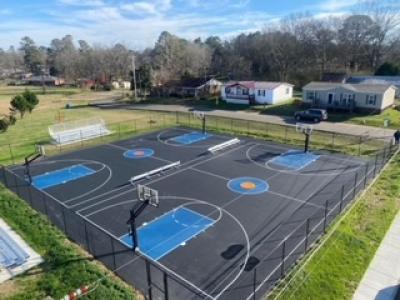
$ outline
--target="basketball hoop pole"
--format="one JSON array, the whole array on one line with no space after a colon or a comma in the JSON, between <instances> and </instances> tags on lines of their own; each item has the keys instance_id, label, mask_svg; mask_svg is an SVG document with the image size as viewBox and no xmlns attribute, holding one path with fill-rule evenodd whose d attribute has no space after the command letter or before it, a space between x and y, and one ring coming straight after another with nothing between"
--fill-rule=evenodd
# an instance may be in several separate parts
<instances>
[{"instance_id":1,"label":"basketball hoop pole","mask_svg":"<svg viewBox=\"0 0 400 300\"><path fill-rule=\"evenodd\" d=\"M133 250L135 253L137 246L138 248L138 239L136 225L136 219L143 211L147 206L149 203L149 199L144 201L136 204L130 211L130 218L127 222L130 226L132 240Z\"/></svg>"},{"instance_id":2,"label":"basketball hoop pole","mask_svg":"<svg viewBox=\"0 0 400 300\"><path fill-rule=\"evenodd\" d=\"M205 134L206 134L206 116L204 115L202 119L202 133Z\"/></svg>"},{"instance_id":3,"label":"basketball hoop pole","mask_svg":"<svg viewBox=\"0 0 400 300\"><path fill-rule=\"evenodd\" d=\"M309 133L305 133L305 147L304 152L307 153L309 149L310 135Z\"/></svg>"}]
</instances>

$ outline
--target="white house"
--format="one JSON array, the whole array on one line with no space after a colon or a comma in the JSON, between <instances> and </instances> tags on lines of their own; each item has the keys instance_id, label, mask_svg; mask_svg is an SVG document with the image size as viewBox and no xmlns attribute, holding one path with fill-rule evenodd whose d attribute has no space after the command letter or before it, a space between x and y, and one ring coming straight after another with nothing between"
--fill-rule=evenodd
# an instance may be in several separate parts
<instances>
[{"instance_id":1,"label":"white house","mask_svg":"<svg viewBox=\"0 0 400 300\"><path fill-rule=\"evenodd\" d=\"M293 98L293 85L283 82L274 82L252 81L238 81L236 82L229 82L224 85L221 91L221 95L222 99L229 103L240 104L275 104Z\"/></svg>"},{"instance_id":2,"label":"white house","mask_svg":"<svg viewBox=\"0 0 400 300\"><path fill-rule=\"evenodd\" d=\"M381 111L393 105L395 100L395 94L397 89L394 85L372 84L350 84L323 82L312 82L303 87L303 102L315 107L338 109L342 109L350 111L373 111L371 112Z\"/></svg>"},{"instance_id":3,"label":"white house","mask_svg":"<svg viewBox=\"0 0 400 300\"><path fill-rule=\"evenodd\" d=\"M131 87L131 82L129 81L114 81L113 80L112 85L115 89L130 89Z\"/></svg>"}]
</instances>

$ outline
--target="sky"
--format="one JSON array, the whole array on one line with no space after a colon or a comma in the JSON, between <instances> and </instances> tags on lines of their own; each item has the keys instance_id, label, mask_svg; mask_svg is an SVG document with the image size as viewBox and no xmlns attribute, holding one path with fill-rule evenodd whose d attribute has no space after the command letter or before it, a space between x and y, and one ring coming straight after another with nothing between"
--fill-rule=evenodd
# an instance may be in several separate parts
<instances>
[{"instance_id":1,"label":"sky","mask_svg":"<svg viewBox=\"0 0 400 300\"><path fill-rule=\"evenodd\" d=\"M6 49L12 44L18 47L21 37L30 36L39 45L48 45L52 39L57 38L70 34L74 37L75 41L83 39L92 44L97 44L108 46L121 43L133 49L141 50L147 47L152 47L162 31L167 31L187 39L204 38L211 35L217 35L226 39L242 32L251 32L264 29L266 25L277 21L287 15L306 12L319 17L329 15L344 15L355 9L361 0L0 0L0 47ZM393 3L398 1L386 0Z\"/></svg>"}]
</instances>

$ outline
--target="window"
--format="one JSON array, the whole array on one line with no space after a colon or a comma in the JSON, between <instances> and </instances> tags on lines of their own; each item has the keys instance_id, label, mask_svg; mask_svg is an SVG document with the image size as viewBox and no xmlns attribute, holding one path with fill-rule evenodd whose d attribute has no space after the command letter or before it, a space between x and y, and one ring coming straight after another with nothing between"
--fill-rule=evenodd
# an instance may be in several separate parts
<instances>
[{"instance_id":1,"label":"window","mask_svg":"<svg viewBox=\"0 0 400 300\"><path fill-rule=\"evenodd\" d=\"M231 92L231 88L230 87L226 87L225 90L225 91L226 94L230 94Z\"/></svg>"},{"instance_id":2,"label":"window","mask_svg":"<svg viewBox=\"0 0 400 300\"><path fill-rule=\"evenodd\" d=\"M376 101L377 97L376 95L366 95L366 105L371 105L375 106L376 105Z\"/></svg>"},{"instance_id":3,"label":"window","mask_svg":"<svg viewBox=\"0 0 400 300\"><path fill-rule=\"evenodd\" d=\"M314 92L307 92L306 95L306 99L310 100L314 100Z\"/></svg>"},{"instance_id":4,"label":"window","mask_svg":"<svg viewBox=\"0 0 400 300\"><path fill-rule=\"evenodd\" d=\"M331 105L333 103L334 95L333 93L329 93L328 96L328 104Z\"/></svg>"},{"instance_id":5,"label":"window","mask_svg":"<svg viewBox=\"0 0 400 300\"><path fill-rule=\"evenodd\" d=\"M247 89L242 89L242 94L245 95L249 95L249 90Z\"/></svg>"},{"instance_id":6,"label":"window","mask_svg":"<svg viewBox=\"0 0 400 300\"><path fill-rule=\"evenodd\" d=\"M265 90L258 90L258 96L265 96L266 94Z\"/></svg>"},{"instance_id":7,"label":"window","mask_svg":"<svg viewBox=\"0 0 400 300\"><path fill-rule=\"evenodd\" d=\"M289 95L290 93L290 88L286 88L286 94Z\"/></svg>"}]
</instances>

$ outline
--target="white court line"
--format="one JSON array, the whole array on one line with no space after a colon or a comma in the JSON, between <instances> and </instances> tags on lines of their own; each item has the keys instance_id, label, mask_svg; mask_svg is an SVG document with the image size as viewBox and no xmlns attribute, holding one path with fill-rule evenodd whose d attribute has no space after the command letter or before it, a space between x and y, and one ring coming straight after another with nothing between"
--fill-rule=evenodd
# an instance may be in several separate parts
<instances>
[{"instance_id":1,"label":"white court line","mask_svg":"<svg viewBox=\"0 0 400 300\"><path fill-rule=\"evenodd\" d=\"M242 145L241 147L235 148L215 156L210 157L209 159L203 160L186 168L182 168L183 165L187 164L192 163L195 161L202 159L202 157L199 157L191 161L182 164L180 169L174 172L160 177L150 181L145 184L149 185L155 183L171 176L181 173L190 169L190 167L193 167L212 160L232 152L238 150L242 148L247 145ZM82 211L97 205L111 200L115 198L136 190L136 185L135 187L124 192L122 192L118 194L116 194L111 197L98 202L83 208L77 211ZM80 202L79 205L89 202L87 201L82 201L84 202ZM74 207L78 205L78 204L76 205L70 207Z\"/></svg>"},{"instance_id":2,"label":"white court line","mask_svg":"<svg viewBox=\"0 0 400 300\"><path fill-rule=\"evenodd\" d=\"M106 146L110 146L116 148L117 148L124 151L132 150L131 148L127 148L123 146L117 145L110 143L111 144L106 144ZM168 163L171 163L172 161L158 157L154 155L152 155L145 158L150 158L161 161Z\"/></svg>"},{"instance_id":3,"label":"white court line","mask_svg":"<svg viewBox=\"0 0 400 300\"><path fill-rule=\"evenodd\" d=\"M309 202L307 200L303 200L276 192L272 191L270 189L265 192L268 193L279 196L283 198L301 203L311 206L321 209L325 209L325 207L311 203L307 203ZM188 168L190 169L206 175L212 176L226 181L230 181L232 179L214 173L195 168ZM269 177L266 179L270 179L273 177Z\"/></svg>"},{"instance_id":4,"label":"white court line","mask_svg":"<svg viewBox=\"0 0 400 300\"><path fill-rule=\"evenodd\" d=\"M327 180L323 180L319 186L307 197L305 203L303 203L304 205L308 204L308 200L309 200L317 193L318 193L321 187L326 184L328 180L332 180L328 176ZM254 253L264 244L262 243L258 245L251 250L251 253ZM276 226L271 232L269 232L267 236L270 236L280 228L280 226ZM281 174L277 173L267 178L266 180L271 179ZM293 231L285 237L282 241L282 242L290 236L293 232ZM213 291L217 289L221 284L222 280L214 289ZM225 279L229 277L232 272L230 272L225 278ZM294 212L299 211L297 210L301 207L298 207ZM286 209L288 205L284 205L286 206L282 209ZM251 148L250 146L249 150ZM279 223L282 224L282 222ZM299 225L298 229L300 227Z\"/></svg>"},{"instance_id":5,"label":"white court line","mask_svg":"<svg viewBox=\"0 0 400 300\"><path fill-rule=\"evenodd\" d=\"M346 171L338 171L334 172L326 173L325 174L323 170L315 170L314 172L310 172L304 173L293 171L278 169L270 167L269 164L270 160L267 160L264 164L256 161L250 156L250 151L251 151L255 148L260 146L268 148L269 147L263 144L255 144L252 146L248 148L246 152L246 158L253 163L264 169L266 169L270 170L274 172L280 172L280 173L293 175L300 176L335 176L357 171L359 169L365 165L365 164L360 163L357 167L350 167L352 168ZM323 154L319 156L325 156L329 158L331 157L328 155ZM345 169L347 169L351 166L345 166L344 165ZM341 159L342 161L346 161L346 159Z\"/></svg>"},{"instance_id":6,"label":"white court line","mask_svg":"<svg viewBox=\"0 0 400 300\"><path fill-rule=\"evenodd\" d=\"M227 289L238 279L243 272L249 257L250 247L250 241L247 232L242 224L235 216L225 209L214 204L203 201L196 199L184 197L167 196L163 196L163 198L180 200L184 200L191 201L209 206L215 207L219 211L223 211L235 221L238 225L242 231L246 240L247 250L247 254L244 260L243 266L242 267L235 278L226 288ZM212 296L181 276L164 265L154 260L150 257L143 253L138 251L144 256L169 272L169 273L173 274L183 281L202 293L206 296L211 299L217 299ZM231 202L236 200L236 198L240 198L242 195L231 200ZM216 211L214 210L213 212L207 215L208 216ZM164 214L171 212L169 211L163 214ZM220 293L222 294L225 290ZM102 209L105 210L106 208ZM158 219L159 217L155 218Z\"/></svg>"},{"instance_id":7,"label":"white court line","mask_svg":"<svg viewBox=\"0 0 400 300\"><path fill-rule=\"evenodd\" d=\"M281 267L280 263L274 270L270 272L267 276L255 290L256 292L260 289L261 289L265 282L269 280L269 279L277 269ZM352 188L344 195L343 199L344 199L352 193L354 193L354 188ZM332 207L328 214L329 215L340 205L340 201L333 207ZM355 187L355 189L361 184L364 182L365 178L361 178L357 183ZM312 230L312 231L320 225L325 220L323 219L317 223ZM246 300L250 300L253 298L254 292L252 292L246 299ZM367 177L375 170L373 169L372 169L367 173ZM297 244L295 248L297 249L297 248L302 242L301 240L301 242ZM290 236L287 236L283 241L284 241ZM277 248L277 246L274 250L274 252ZM291 234L294 232L296 231L292 231ZM350 201L349 204L351 203Z\"/></svg>"}]
</instances>

